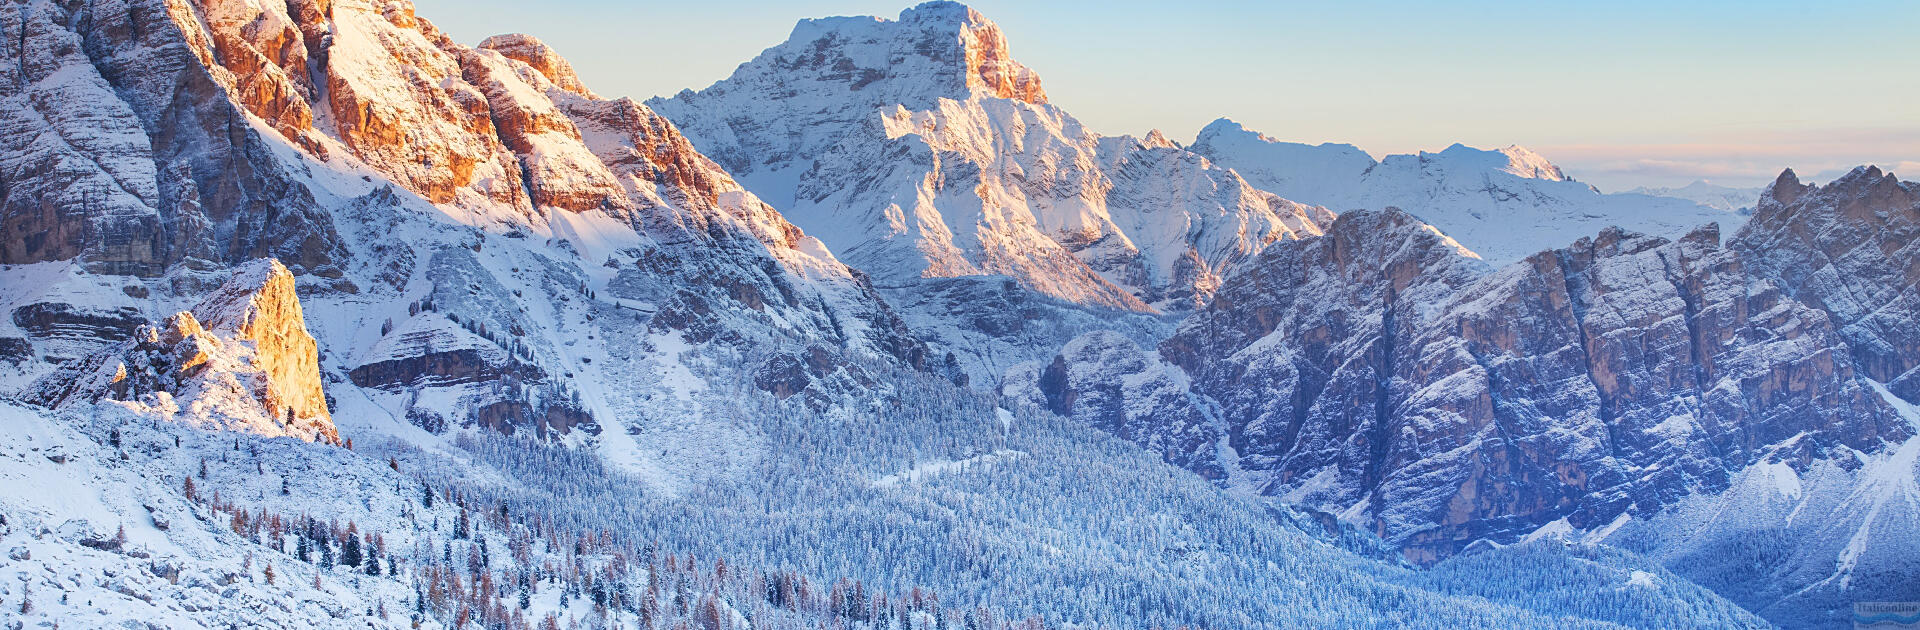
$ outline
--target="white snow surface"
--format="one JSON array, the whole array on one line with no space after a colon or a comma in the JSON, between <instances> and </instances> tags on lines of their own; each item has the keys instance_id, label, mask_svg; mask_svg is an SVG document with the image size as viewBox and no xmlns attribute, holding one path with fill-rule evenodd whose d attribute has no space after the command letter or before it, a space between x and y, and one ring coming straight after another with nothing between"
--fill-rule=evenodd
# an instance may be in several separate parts
<instances>
[{"instance_id":1,"label":"white snow surface","mask_svg":"<svg viewBox=\"0 0 1920 630\"><path fill-rule=\"evenodd\" d=\"M9 617L19 622L70 627L218 627L243 616L266 627L406 628L405 610L398 605L413 590L400 578L373 578L348 572L322 575L317 590L312 569L267 546L242 539L202 507L181 499L177 485L190 474L191 461L174 455L155 459L143 454L130 462L80 434L82 421L50 418L41 411L0 402L0 508L8 522L0 528L0 547L9 550L10 560L0 563L0 600L5 600ZM351 513L364 522L401 518L390 503L375 503L370 513L358 503L369 486L387 483L372 465L337 467L340 462L293 455L314 447L283 440L272 445L275 470L327 464L334 474L291 477L308 501L302 508L315 515ZM197 442L225 443L227 437L148 423L145 419L120 426L121 440L132 449L173 447L172 434ZM216 480L201 480L208 492L251 485L263 491L268 480L245 481L223 470ZM120 549L93 549L80 543L108 540L123 531L126 542ZM274 584L266 584L263 572L270 564L278 576ZM109 411L101 427L129 418ZM392 611L387 620L369 612L382 604Z\"/></svg>"},{"instance_id":2,"label":"white snow surface","mask_svg":"<svg viewBox=\"0 0 1920 630\"><path fill-rule=\"evenodd\" d=\"M1873 454L1852 452L1851 462L1833 458L1800 465L1784 455L1802 446L1800 436L1771 447L1777 454L1736 473L1730 488L1717 495L1697 495L1650 518L1593 532L1597 540L1641 550L1671 566L1705 574L1732 571L1726 578L1751 588L1752 605L1818 611L1863 597L1899 597L1898 583L1888 592L1883 576L1920 559L1920 546L1910 534L1920 519L1920 435ZM1806 585L1795 592L1772 592L1765 586L1768 576L1751 574L1746 553L1780 554L1785 557L1764 563L1773 580ZM1897 397L1877 382L1868 381L1884 400L1920 429L1920 408ZM1858 583L1861 575L1869 575L1869 584Z\"/></svg>"},{"instance_id":3,"label":"white snow surface","mask_svg":"<svg viewBox=\"0 0 1920 630\"><path fill-rule=\"evenodd\" d=\"M1310 145L1280 141L1223 117L1202 129L1190 149L1236 171L1251 184L1297 202L1327 207L1337 212L1397 207L1441 229L1495 267L1599 233L1609 225L1656 236L1677 237L1700 225L1718 222L1729 234L1745 221L1742 214L1682 199L1644 194L1605 194L1566 175L1543 156L1521 146L1486 151L1456 144L1438 152L1388 156L1377 160L1352 145Z\"/></svg>"},{"instance_id":4,"label":"white snow surface","mask_svg":"<svg viewBox=\"0 0 1920 630\"><path fill-rule=\"evenodd\" d=\"M1731 187L1714 184L1707 180L1699 180L1680 187L1639 187L1624 192L1661 197L1666 197L1691 201L1710 208L1741 214L1750 214L1758 200L1765 191L1765 187Z\"/></svg>"}]
</instances>

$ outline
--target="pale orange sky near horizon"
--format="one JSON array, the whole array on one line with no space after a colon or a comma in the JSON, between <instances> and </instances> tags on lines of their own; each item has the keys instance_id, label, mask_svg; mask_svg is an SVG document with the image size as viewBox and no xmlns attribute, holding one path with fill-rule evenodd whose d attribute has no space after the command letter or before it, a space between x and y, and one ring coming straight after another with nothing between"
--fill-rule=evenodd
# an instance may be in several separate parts
<instances>
[{"instance_id":1,"label":"pale orange sky near horizon","mask_svg":"<svg viewBox=\"0 0 1920 630\"><path fill-rule=\"evenodd\" d=\"M1920 1L1843 0L1815 5L1784 0L1578 3L1372 1L1363 4L1197 0L1178 7L1142 0L1090 3L983 0L968 3L1006 31L1015 57L1040 73L1052 101L1102 134L1141 134L1156 128L1184 143L1213 118L1228 117L1282 141L1351 143L1375 155L1439 150L1455 142L1491 149L1516 143L1538 150L1575 177L1613 192L1640 185L1677 186L1699 178L1736 186L1762 186L1786 166L1813 179L1869 162L1920 179L1920 36ZM800 18L838 15L894 16L913 2L747 0L705 3L597 0L415 0L420 14L468 44L498 32L528 32L551 42L600 94L640 99L708 86L786 35Z\"/></svg>"}]
</instances>

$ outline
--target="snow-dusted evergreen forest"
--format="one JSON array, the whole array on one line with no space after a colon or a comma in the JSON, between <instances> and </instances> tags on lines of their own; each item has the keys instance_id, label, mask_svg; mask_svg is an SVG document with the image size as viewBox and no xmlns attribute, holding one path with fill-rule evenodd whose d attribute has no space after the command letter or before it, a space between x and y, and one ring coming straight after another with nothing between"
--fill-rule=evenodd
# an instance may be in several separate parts
<instances>
[{"instance_id":1,"label":"snow-dusted evergreen forest","mask_svg":"<svg viewBox=\"0 0 1920 630\"><path fill-rule=\"evenodd\" d=\"M430 453L399 442L355 443L351 449L193 429L120 414L63 421L8 407L9 425L26 429L6 455L46 476L97 465L93 478L63 482L74 497L58 524L19 514L10 518L6 543L19 556L1 600L27 618L106 624L125 618L207 625L238 608L265 606L264 625L350 624L445 627L589 627L706 628L783 627L919 628L1356 626L1377 623L1436 628L1473 622L1519 627L1661 627L1685 619L1758 627L1760 620L1654 565L1556 541L1498 549L1427 572L1406 567L1372 537L1325 524L1277 502L1233 497L1121 441L1059 418L1026 410L1003 419L985 397L930 383L899 408L862 420L741 408L788 447L736 484L662 497L592 455L523 438L462 435L447 452ZM1545 600L1535 581L1557 584ZM126 512L145 515L129 528Z\"/></svg>"}]
</instances>

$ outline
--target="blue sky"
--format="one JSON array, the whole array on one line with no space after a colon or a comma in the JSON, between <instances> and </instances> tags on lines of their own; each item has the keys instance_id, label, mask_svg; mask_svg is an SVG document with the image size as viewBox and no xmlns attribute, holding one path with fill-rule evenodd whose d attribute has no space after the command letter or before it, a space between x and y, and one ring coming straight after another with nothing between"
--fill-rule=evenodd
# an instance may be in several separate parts
<instances>
[{"instance_id":1,"label":"blue sky","mask_svg":"<svg viewBox=\"0 0 1920 630\"><path fill-rule=\"evenodd\" d=\"M1575 176L1611 191L1638 185L1679 185L1702 177L1727 185L1759 185L1788 165L1809 176L1868 161L1920 178L1920 3L1911 0L1616 2L1249 2L1235 1L1052 3L983 0L969 3L1007 31L1014 56L1040 73L1052 101L1102 133L1141 133L1154 128L1185 141L1211 119L1227 116L1282 140L1352 143L1376 155L1441 149L1455 141L1488 148L1520 143L1539 150ZM616 2L609 0L415 0L420 14L467 44L502 31L542 36L574 63L590 86L603 95L643 98L711 84L763 49L782 41L799 18L832 15L896 15L911 2L841 1Z\"/></svg>"}]
</instances>

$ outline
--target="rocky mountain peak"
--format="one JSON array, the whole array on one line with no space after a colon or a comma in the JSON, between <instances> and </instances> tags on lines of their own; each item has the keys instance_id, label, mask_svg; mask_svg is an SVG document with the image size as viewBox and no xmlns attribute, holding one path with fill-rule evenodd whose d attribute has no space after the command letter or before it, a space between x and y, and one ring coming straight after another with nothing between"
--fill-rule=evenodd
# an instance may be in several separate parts
<instances>
[{"instance_id":1,"label":"rocky mountain peak","mask_svg":"<svg viewBox=\"0 0 1920 630\"><path fill-rule=\"evenodd\" d=\"M1766 217L1763 226L1782 221L1833 221L1839 219L1854 219L1871 222L1890 221L1899 224L1903 218L1910 220L1911 209L1920 204L1920 185L1900 181L1895 174L1883 171L1874 165L1861 165L1824 186L1801 183L1793 169L1785 169L1766 190L1756 209L1756 217ZM1842 217L1828 216L1837 211Z\"/></svg>"},{"instance_id":2,"label":"rocky mountain peak","mask_svg":"<svg viewBox=\"0 0 1920 630\"><path fill-rule=\"evenodd\" d=\"M275 259L261 259L237 267L228 281L194 308L192 316L217 336L254 345L252 364L266 374L266 387L261 401L274 416L328 420L330 416L322 389L318 364L317 343L306 327L302 306L295 289L295 279L288 269Z\"/></svg>"},{"instance_id":3,"label":"rocky mountain peak","mask_svg":"<svg viewBox=\"0 0 1920 630\"><path fill-rule=\"evenodd\" d=\"M322 160L346 154L431 202L456 208L476 222L502 224L513 230L551 226L556 213L603 213L663 242L680 242L708 233L746 232L790 258L803 236L687 142L673 125L635 101L601 99L582 83L570 63L543 40L524 34L497 35L472 48L452 41L403 0L303 0L282 6L232 0L197 0L168 16L214 78L247 111L271 122L308 107L321 113L299 115L275 129Z\"/></svg>"},{"instance_id":4,"label":"rocky mountain peak","mask_svg":"<svg viewBox=\"0 0 1920 630\"><path fill-rule=\"evenodd\" d=\"M936 1L907 10L897 19L839 17L800 21L790 38L739 67L732 76L704 89L648 103L681 127L697 147L739 177L742 184L886 286L922 278L990 274L1009 276L1044 294L1085 305L1136 311L1187 310L1205 303L1222 276L1272 242L1316 233L1330 213L1274 196L1159 135L1103 138L1046 100L1036 75L1012 59L1000 28L964 5Z\"/></svg>"},{"instance_id":5,"label":"rocky mountain peak","mask_svg":"<svg viewBox=\"0 0 1920 630\"><path fill-rule=\"evenodd\" d=\"M898 23L918 30L917 51L939 60L949 62L947 72L960 71L966 89L984 92L994 97L1015 99L1035 103L1046 103L1046 97L1038 75L1012 58L1007 40L1000 27L975 10L961 3L941 0L919 5L901 12Z\"/></svg>"},{"instance_id":6,"label":"rocky mountain peak","mask_svg":"<svg viewBox=\"0 0 1920 630\"><path fill-rule=\"evenodd\" d=\"M1762 203L1772 202L1775 206L1790 204L1813 187L1802 183L1793 169L1788 168L1783 170L1773 183L1766 188L1762 195Z\"/></svg>"},{"instance_id":7,"label":"rocky mountain peak","mask_svg":"<svg viewBox=\"0 0 1920 630\"><path fill-rule=\"evenodd\" d=\"M1863 165L1855 168L1820 189L1823 194L1846 198L1866 200L1875 205L1894 207L1909 206L1916 202L1912 183L1901 181L1895 173L1883 171L1875 165Z\"/></svg>"},{"instance_id":8,"label":"rocky mountain peak","mask_svg":"<svg viewBox=\"0 0 1920 630\"><path fill-rule=\"evenodd\" d=\"M967 6L952 2L930 2L903 11L896 20L868 16L807 19L798 22L785 42L767 49L729 77L702 91L685 90L671 100L658 99L648 102L672 118L697 108L725 108L742 93L779 94L778 100L809 111L850 109L847 117L826 129L798 135L799 147L780 146L754 152L762 160L779 160L789 151L824 151L826 138L844 134L853 119L865 119L873 110L899 104L913 110L931 109L939 99L963 100L976 95L1045 104L1046 96L1038 74L1012 58L1007 38L998 26ZM745 154L708 150L734 173L755 171Z\"/></svg>"},{"instance_id":9,"label":"rocky mountain peak","mask_svg":"<svg viewBox=\"0 0 1920 630\"><path fill-rule=\"evenodd\" d=\"M646 104L676 123L698 147L758 195L784 211L790 207L804 162L832 150L850 135L875 133L882 115L901 107L911 111L935 110L942 99L1004 98L1031 104L1046 103L1038 74L1012 59L1006 37L999 27L963 4L933 1L905 10L895 20L871 16L806 19L797 22L786 41L771 47L737 68L732 75L702 90L685 90L670 98L651 98Z\"/></svg>"},{"instance_id":10,"label":"rocky mountain peak","mask_svg":"<svg viewBox=\"0 0 1920 630\"><path fill-rule=\"evenodd\" d=\"M508 58L527 64L561 89L591 98L596 97L580 80L570 63L549 45L534 36L516 33L491 36L479 44L479 49L497 51Z\"/></svg>"},{"instance_id":11,"label":"rocky mountain peak","mask_svg":"<svg viewBox=\"0 0 1920 630\"><path fill-rule=\"evenodd\" d=\"M190 311L178 312L157 323L141 326L130 338L41 379L28 401L54 407L108 400L198 426L333 443L340 441L324 394L318 362L318 345L307 329L293 274L276 259L260 259L235 267L230 278Z\"/></svg>"},{"instance_id":12,"label":"rocky mountain peak","mask_svg":"<svg viewBox=\"0 0 1920 630\"><path fill-rule=\"evenodd\" d=\"M961 40L967 53L965 58L969 87L983 88L998 97L1016 99L1034 103L1046 103L1047 99L1038 74L1013 59L1005 36L997 25L969 10L970 19L961 32Z\"/></svg>"},{"instance_id":13,"label":"rocky mountain peak","mask_svg":"<svg viewBox=\"0 0 1920 630\"><path fill-rule=\"evenodd\" d=\"M1179 148L1177 144L1168 139L1160 129L1153 129L1140 141L1146 148Z\"/></svg>"},{"instance_id":14,"label":"rocky mountain peak","mask_svg":"<svg viewBox=\"0 0 1920 630\"><path fill-rule=\"evenodd\" d=\"M1542 155L1528 148L1517 145L1510 145L1498 151L1508 158L1507 172L1523 177L1556 181L1565 181L1569 179L1560 168Z\"/></svg>"},{"instance_id":15,"label":"rocky mountain peak","mask_svg":"<svg viewBox=\"0 0 1920 630\"><path fill-rule=\"evenodd\" d=\"M1791 170L1783 172L1758 203L1753 216L1733 242L1756 266L1782 278L1780 284L1802 301L1819 307L1833 317L1854 358L1866 374L1908 401L1920 400L1920 310L1920 183L1903 182L1873 166L1860 166L1824 186L1802 185Z\"/></svg>"}]
</instances>

